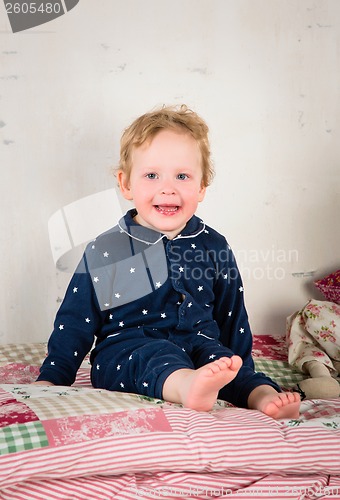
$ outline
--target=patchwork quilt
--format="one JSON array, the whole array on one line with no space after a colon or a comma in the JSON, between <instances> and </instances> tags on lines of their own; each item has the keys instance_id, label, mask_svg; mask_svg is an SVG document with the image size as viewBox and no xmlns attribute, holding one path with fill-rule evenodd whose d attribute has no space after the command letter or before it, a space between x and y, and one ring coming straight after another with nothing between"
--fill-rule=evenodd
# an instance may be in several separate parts
<instances>
[{"instance_id":1,"label":"patchwork quilt","mask_svg":"<svg viewBox=\"0 0 340 500\"><path fill-rule=\"evenodd\" d=\"M340 400L307 400L302 402L300 418L277 421L257 411L238 408L219 400L211 412L198 412L159 400L131 394L94 389L90 385L88 360L84 363L73 386L67 387L29 385L35 378L46 349L45 344L2 347L0 362L0 498L6 500L94 499L98 500L150 498L179 499L210 498L248 499L259 498L306 499L327 498L340 499ZM288 391L304 376L291 370L287 362L284 340L263 336L253 344L256 368L274 378Z\"/></svg>"}]
</instances>

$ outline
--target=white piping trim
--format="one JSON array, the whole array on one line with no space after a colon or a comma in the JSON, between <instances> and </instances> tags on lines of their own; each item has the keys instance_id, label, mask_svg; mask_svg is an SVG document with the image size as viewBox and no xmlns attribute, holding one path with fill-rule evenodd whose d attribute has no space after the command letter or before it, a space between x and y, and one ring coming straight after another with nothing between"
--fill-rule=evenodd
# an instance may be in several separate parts
<instances>
[{"instance_id":1,"label":"white piping trim","mask_svg":"<svg viewBox=\"0 0 340 500\"><path fill-rule=\"evenodd\" d=\"M118 226L120 230L133 239L146 244L149 245L155 245L165 237L168 237L164 234L160 237L154 242L149 242L135 236L131 234L122 227L118 221ZM203 223L203 228L198 232L193 235L186 235L182 236L181 234L177 235L172 241L174 241L177 239L194 238L201 234L205 229L206 227L205 223L201 220L202 225Z\"/></svg>"},{"instance_id":2,"label":"white piping trim","mask_svg":"<svg viewBox=\"0 0 340 500\"><path fill-rule=\"evenodd\" d=\"M118 221L118 226L121 230L123 232L133 239L137 240L138 241L149 245L153 245L156 244L163 239L167 235L162 235L159 239L154 242L149 242L135 236L131 234L122 227Z\"/></svg>"}]
</instances>

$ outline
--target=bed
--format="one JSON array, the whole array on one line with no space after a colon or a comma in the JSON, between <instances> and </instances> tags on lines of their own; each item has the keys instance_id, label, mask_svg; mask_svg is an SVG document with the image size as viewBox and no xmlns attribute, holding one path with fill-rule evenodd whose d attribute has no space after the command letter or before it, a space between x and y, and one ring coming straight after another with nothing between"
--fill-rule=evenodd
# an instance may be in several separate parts
<instances>
[{"instance_id":1,"label":"bed","mask_svg":"<svg viewBox=\"0 0 340 500\"><path fill-rule=\"evenodd\" d=\"M158 400L136 395L92 389L89 379L89 363L85 360L72 387L46 387L29 385L37 376L39 366L46 352L46 344L3 345L0 350L0 498L6 500L89 500L177 498L195 499L308 499L325 498L340 499L340 400L303 400L300 419L276 421L256 411L236 408L219 400L212 411L207 413L197 412ZM275 378L284 389L289 390L302 379L303 375L290 369L287 362L286 341L282 338L265 335L255 337L253 351L257 369Z\"/></svg>"}]
</instances>

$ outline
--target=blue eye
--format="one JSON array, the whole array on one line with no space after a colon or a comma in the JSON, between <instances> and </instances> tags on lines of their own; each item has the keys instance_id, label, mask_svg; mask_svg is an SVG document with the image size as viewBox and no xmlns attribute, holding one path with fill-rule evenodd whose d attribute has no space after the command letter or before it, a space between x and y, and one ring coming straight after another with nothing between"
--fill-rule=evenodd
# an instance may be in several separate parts
<instances>
[{"instance_id":1,"label":"blue eye","mask_svg":"<svg viewBox=\"0 0 340 500\"><path fill-rule=\"evenodd\" d=\"M177 178L180 180L186 180L188 177L188 175L184 173L181 173L177 175Z\"/></svg>"}]
</instances>

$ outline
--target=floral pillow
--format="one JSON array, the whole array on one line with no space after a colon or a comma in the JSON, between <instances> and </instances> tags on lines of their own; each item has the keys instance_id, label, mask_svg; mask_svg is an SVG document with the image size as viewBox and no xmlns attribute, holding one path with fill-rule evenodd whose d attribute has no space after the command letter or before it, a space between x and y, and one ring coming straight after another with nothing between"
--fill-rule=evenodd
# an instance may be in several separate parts
<instances>
[{"instance_id":1,"label":"floral pillow","mask_svg":"<svg viewBox=\"0 0 340 500\"><path fill-rule=\"evenodd\" d=\"M318 280L314 282L315 286L320 290L327 300L331 302L335 302L336 304L340 304L340 269L332 273L322 279Z\"/></svg>"}]
</instances>

